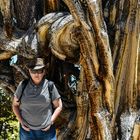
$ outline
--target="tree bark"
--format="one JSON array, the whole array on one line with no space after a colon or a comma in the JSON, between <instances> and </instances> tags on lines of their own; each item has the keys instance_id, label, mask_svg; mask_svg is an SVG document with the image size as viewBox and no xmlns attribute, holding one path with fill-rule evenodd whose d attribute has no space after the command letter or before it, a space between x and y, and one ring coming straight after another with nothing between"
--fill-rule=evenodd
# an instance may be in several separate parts
<instances>
[{"instance_id":1,"label":"tree bark","mask_svg":"<svg viewBox=\"0 0 140 140\"><path fill-rule=\"evenodd\" d=\"M21 29L26 30L32 25L35 17L36 12L35 9L36 0L21 0L23 1L17 0L13 0L14 11L15 17L14 17L16 21L16 26Z\"/></svg>"},{"instance_id":2,"label":"tree bark","mask_svg":"<svg viewBox=\"0 0 140 140\"><path fill-rule=\"evenodd\" d=\"M22 77L27 77L25 69L25 62L27 62L34 57L44 57L48 66L49 72L52 70L50 78L56 82L62 96L66 93L67 99L72 98L76 101L76 111L70 108L64 108L65 113L61 120L58 129L58 140L65 139L83 140L87 139L102 140L127 140L131 139L136 140L140 139L140 120L139 115L140 103L140 71L139 32L140 9L138 0L101 1L89 0L64 0L68 13L64 11L59 12L63 3L59 0L43 0L39 1L29 0L25 0L21 1L17 0L12 0L13 4L4 0L0 0L0 7L3 18L3 29L0 27L0 68L0 83L3 88L8 89L14 92L14 88ZM69 95L68 79L70 78L66 71L71 71L71 67L66 67L72 63L78 65L80 69L80 74L78 77L77 70L74 66L73 71L69 74L76 74L78 85L76 95L71 92L72 96ZM18 55L18 63L10 65L9 60L14 55ZM16 80L16 85L10 82L19 71L21 75ZM20 34L16 29L12 27L12 23L17 27L25 31ZM66 68L65 70L60 66L63 64ZM67 63L67 66L63 63L58 63L60 61ZM34 23L34 19L36 19L37 23ZM41 16L47 13L44 17ZM65 116L65 120L63 123L64 116ZM14 71L10 68L13 67Z\"/></svg>"}]
</instances>

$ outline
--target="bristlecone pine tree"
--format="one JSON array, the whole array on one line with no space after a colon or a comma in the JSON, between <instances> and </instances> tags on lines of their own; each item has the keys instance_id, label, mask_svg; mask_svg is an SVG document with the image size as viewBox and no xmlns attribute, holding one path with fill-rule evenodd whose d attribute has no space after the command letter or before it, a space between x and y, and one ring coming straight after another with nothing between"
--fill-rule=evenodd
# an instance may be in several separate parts
<instances>
[{"instance_id":1,"label":"bristlecone pine tree","mask_svg":"<svg viewBox=\"0 0 140 140\"><path fill-rule=\"evenodd\" d=\"M35 57L42 57L45 59L47 72L46 77L54 81L55 82L62 97L64 110L56 123L58 140L84 140L88 139L97 140L140 140L140 61L139 51L140 31L140 2L137 0L81 0L39 0L0 0L0 84L6 93L14 93L17 85L21 80L28 77L28 75L25 64Z\"/></svg>"}]
</instances>

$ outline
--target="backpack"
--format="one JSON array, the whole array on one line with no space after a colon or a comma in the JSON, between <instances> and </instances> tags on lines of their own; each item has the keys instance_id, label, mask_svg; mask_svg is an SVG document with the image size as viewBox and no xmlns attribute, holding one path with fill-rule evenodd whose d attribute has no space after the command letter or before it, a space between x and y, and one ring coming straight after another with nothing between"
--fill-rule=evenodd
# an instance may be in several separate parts
<instances>
[{"instance_id":1,"label":"backpack","mask_svg":"<svg viewBox=\"0 0 140 140\"><path fill-rule=\"evenodd\" d=\"M21 94L19 98L18 102L21 100L23 93L29 81L29 79L25 79L24 81L23 79L22 85L22 89ZM51 98L51 104L52 102L52 98L50 93L51 93L53 86L53 82L52 81L48 81L48 85L49 95L50 100Z\"/></svg>"}]
</instances>

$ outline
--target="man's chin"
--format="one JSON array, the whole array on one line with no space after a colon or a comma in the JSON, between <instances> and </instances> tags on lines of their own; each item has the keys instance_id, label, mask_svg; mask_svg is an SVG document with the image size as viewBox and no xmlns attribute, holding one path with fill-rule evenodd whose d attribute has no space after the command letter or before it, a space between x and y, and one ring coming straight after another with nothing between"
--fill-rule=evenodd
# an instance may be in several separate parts
<instances>
[{"instance_id":1,"label":"man's chin","mask_svg":"<svg viewBox=\"0 0 140 140\"><path fill-rule=\"evenodd\" d=\"M34 81L34 82L38 84L42 81L39 79L35 78Z\"/></svg>"}]
</instances>

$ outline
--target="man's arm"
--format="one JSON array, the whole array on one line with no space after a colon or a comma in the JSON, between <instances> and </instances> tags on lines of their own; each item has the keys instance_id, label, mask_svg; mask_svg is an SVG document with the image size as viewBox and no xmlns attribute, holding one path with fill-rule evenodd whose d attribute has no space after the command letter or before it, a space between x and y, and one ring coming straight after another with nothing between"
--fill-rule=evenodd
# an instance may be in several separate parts
<instances>
[{"instance_id":1,"label":"man's arm","mask_svg":"<svg viewBox=\"0 0 140 140\"><path fill-rule=\"evenodd\" d=\"M22 118L20 114L19 108L20 102L19 102L17 97L16 96L13 98L12 107L13 111L17 118L17 119L23 128L24 129L27 131L30 131L30 129L24 125L23 126Z\"/></svg>"},{"instance_id":2,"label":"man's arm","mask_svg":"<svg viewBox=\"0 0 140 140\"><path fill-rule=\"evenodd\" d=\"M61 98L57 98L59 99L55 99L52 103L53 103L55 109L52 115L51 120L51 124L46 128L41 130L45 131L49 130L51 126L55 121L61 112L62 110L62 103Z\"/></svg>"},{"instance_id":3,"label":"man's arm","mask_svg":"<svg viewBox=\"0 0 140 140\"><path fill-rule=\"evenodd\" d=\"M55 109L51 118L51 121L52 123L55 122L56 118L58 117L62 110L62 103L61 98L57 98L59 99L55 99L53 102L53 104Z\"/></svg>"}]
</instances>

